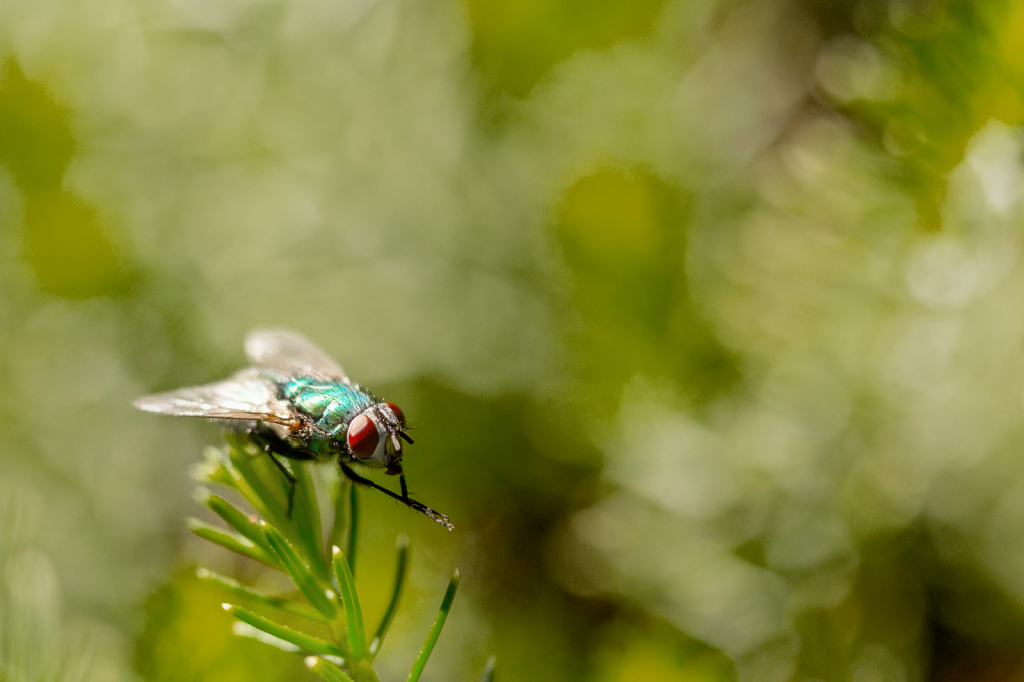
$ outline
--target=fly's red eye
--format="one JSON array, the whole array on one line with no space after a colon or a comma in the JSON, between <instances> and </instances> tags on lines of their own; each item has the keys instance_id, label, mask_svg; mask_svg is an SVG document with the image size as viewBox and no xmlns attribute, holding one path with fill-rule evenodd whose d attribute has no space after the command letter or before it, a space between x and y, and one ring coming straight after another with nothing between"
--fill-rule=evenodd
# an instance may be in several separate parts
<instances>
[{"instance_id":1,"label":"fly's red eye","mask_svg":"<svg viewBox=\"0 0 1024 682\"><path fill-rule=\"evenodd\" d=\"M348 427L347 438L348 444L353 454L360 459L367 459L373 456L376 450L378 442L378 433L374 422L363 413L352 420Z\"/></svg>"},{"instance_id":2,"label":"fly's red eye","mask_svg":"<svg viewBox=\"0 0 1024 682\"><path fill-rule=\"evenodd\" d=\"M404 414L398 406L393 403L385 403L394 413L403 427L407 426Z\"/></svg>"}]
</instances>

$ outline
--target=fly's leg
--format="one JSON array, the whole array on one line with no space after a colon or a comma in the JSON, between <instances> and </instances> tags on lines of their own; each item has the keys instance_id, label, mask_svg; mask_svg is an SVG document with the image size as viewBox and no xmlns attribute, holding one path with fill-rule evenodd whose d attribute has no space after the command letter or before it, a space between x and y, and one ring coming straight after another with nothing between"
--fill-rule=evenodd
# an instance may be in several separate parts
<instances>
[{"instance_id":1,"label":"fly's leg","mask_svg":"<svg viewBox=\"0 0 1024 682\"><path fill-rule=\"evenodd\" d=\"M295 460L308 460L313 458L307 454L296 450L291 445L271 429L257 422L255 427L250 428L248 434L253 443L264 450L288 482L289 487L288 498L288 518L291 518L296 487L296 478L278 458L279 456Z\"/></svg>"},{"instance_id":2,"label":"fly's leg","mask_svg":"<svg viewBox=\"0 0 1024 682\"><path fill-rule=\"evenodd\" d=\"M265 447L267 453L270 459L286 479L289 485L288 500L288 510L287 515L291 520L297 480L295 476L278 459L269 447Z\"/></svg>"},{"instance_id":3,"label":"fly's leg","mask_svg":"<svg viewBox=\"0 0 1024 682\"><path fill-rule=\"evenodd\" d=\"M404 473L400 475L400 483L402 492L402 496L403 500L408 500L409 498L408 494L407 485Z\"/></svg>"},{"instance_id":4,"label":"fly's leg","mask_svg":"<svg viewBox=\"0 0 1024 682\"><path fill-rule=\"evenodd\" d=\"M368 479L359 475L349 467L346 463L339 461L340 467L344 475L354 483L367 486L377 490L415 510L425 515L449 530L454 530L453 526L445 515L435 511L408 497L404 484L404 475L403 479L403 496L383 487Z\"/></svg>"}]
</instances>

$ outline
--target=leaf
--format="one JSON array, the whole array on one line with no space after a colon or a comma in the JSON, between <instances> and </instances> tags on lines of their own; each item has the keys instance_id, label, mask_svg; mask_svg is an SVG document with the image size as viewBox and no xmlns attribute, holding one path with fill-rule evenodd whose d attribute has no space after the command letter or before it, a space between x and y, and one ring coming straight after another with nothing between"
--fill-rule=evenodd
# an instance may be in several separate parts
<instances>
[{"instance_id":1,"label":"leaf","mask_svg":"<svg viewBox=\"0 0 1024 682\"><path fill-rule=\"evenodd\" d=\"M286 493L283 489L277 494L273 493L273 489L259 473L257 469L267 470L270 455L260 450L253 454L248 451L249 444L243 435L229 433L226 437L230 446L229 455L231 463L240 475L237 481L237 489L262 517L274 525L285 527L289 522L286 505ZM274 475L281 479L280 472L274 467ZM275 482L274 487L279 486Z\"/></svg>"},{"instance_id":2,"label":"leaf","mask_svg":"<svg viewBox=\"0 0 1024 682\"><path fill-rule=\"evenodd\" d=\"M291 470L295 479L294 502L288 527L296 531L290 535L298 540L306 555L310 568L320 581L329 582L329 566L324 550L320 512L316 501L315 488L310 476L309 466L293 466Z\"/></svg>"},{"instance_id":3,"label":"leaf","mask_svg":"<svg viewBox=\"0 0 1024 682\"><path fill-rule=\"evenodd\" d=\"M340 476L338 480L334 497L334 517L330 540L331 546L347 546L347 534L351 531L350 523L350 516L347 503L349 499L348 488L353 485L347 478Z\"/></svg>"},{"instance_id":4,"label":"leaf","mask_svg":"<svg viewBox=\"0 0 1024 682\"><path fill-rule=\"evenodd\" d=\"M278 570L285 570L276 556L270 554L241 535L230 533L194 518L187 518L186 523L187 528L196 535L244 556L248 557Z\"/></svg>"},{"instance_id":5,"label":"leaf","mask_svg":"<svg viewBox=\"0 0 1024 682\"><path fill-rule=\"evenodd\" d=\"M259 526L223 498L212 494L204 490L197 492L197 501L212 510L233 528L246 538L272 555L272 550Z\"/></svg>"},{"instance_id":6,"label":"leaf","mask_svg":"<svg viewBox=\"0 0 1024 682\"><path fill-rule=\"evenodd\" d=\"M279 531L272 526L268 525L264 528L265 535L275 553L302 592L318 610L331 620L337 615L333 592L329 594Z\"/></svg>"},{"instance_id":7,"label":"leaf","mask_svg":"<svg viewBox=\"0 0 1024 682\"><path fill-rule=\"evenodd\" d=\"M349 489L350 512L349 517L348 550L346 554L351 572L354 576L357 547L359 516L358 491L354 484L350 484Z\"/></svg>"},{"instance_id":8,"label":"leaf","mask_svg":"<svg viewBox=\"0 0 1024 682\"><path fill-rule=\"evenodd\" d=\"M335 571L346 618L349 642L352 655L354 659L363 659L366 655L366 644L363 618L355 588L354 581L348 562L339 547L334 546L332 550L334 559Z\"/></svg>"},{"instance_id":9,"label":"leaf","mask_svg":"<svg viewBox=\"0 0 1024 682\"><path fill-rule=\"evenodd\" d=\"M304 660L306 666L313 672L322 679L328 682L353 682L352 678L347 675L335 665L317 656L308 656Z\"/></svg>"},{"instance_id":10,"label":"leaf","mask_svg":"<svg viewBox=\"0 0 1024 682\"><path fill-rule=\"evenodd\" d=\"M371 657L375 656L378 651L396 613L399 601L404 585L410 562L409 537L403 534L398 537L397 546L397 564L395 580L390 601L373 638L368 650Z\"/></svg>"},{"instance_id":11,"label":"leaf","mask_svg":"<svg viewBox=\"0 0 1024 682\"><path fill-rule=\"evenodd\" d=\"M320 622L330 622L319 610L308 605L283 598L264 595L251 590L232 579L215 573L203 568L198 568L195 573L200 580L211 583L233 597L243 599L287 613Z\"/></svg>"},{"instance_id":12,"label":"leaf","mask_svg":"<svg viewBox=\"0 0 1024 682\"><path fill-rule=\"evenodd\" d=\"M408 677L408 682L417 682L435 645L452 605L459 582L459 572L457 568L450 581L438 613L421 650L414 663Z\"/></svg>"},{"instance_id":13,"label":"leaf","mask_svg":"<svg viewBox=\"0 0 1024 682\"><path fill-rule=\"evenodd\" d=\"M273 622L237 605L223 604L224 609L240 620L272 636L298 646L301 650L317 654L344 656L344 652L328 642L289 627Z\"/></svg>"},{"instance_id":14,"label":"leaf","mask_svg":"<svg viewBox=\"0 0 1024 682\"><path fill-rule=\"evenodd\" d=\"M240 637L244 637L254 639L260 642L276 648L287 653L300 653L301 649L296 645L276 637L254 627L245 622L236 620L233 624L231 628L232 633Z\"/></svg>"},{"instance_id":15,"label":"leaf","mask_svg":"<svg viewBox=\"0 0 1024 682\"><path fill-rule=\"evenodd\" d=\"M488 658L480 677L480 682L494 682L496 662L496 657L493 655Z\"/></svg>"},{"instance_id":16,"label":"leaf","mask_svg":"<svg viewBox=\"0 0 1024 682\"><path fill-rule=\"evenodd\" d=\"M196 481L217 483L237 490L237 472L231 470L229 461L221 451L209 445L204 452L204 462L194 465L190 469L190 476Z\"/></svg>"}]
</instances>

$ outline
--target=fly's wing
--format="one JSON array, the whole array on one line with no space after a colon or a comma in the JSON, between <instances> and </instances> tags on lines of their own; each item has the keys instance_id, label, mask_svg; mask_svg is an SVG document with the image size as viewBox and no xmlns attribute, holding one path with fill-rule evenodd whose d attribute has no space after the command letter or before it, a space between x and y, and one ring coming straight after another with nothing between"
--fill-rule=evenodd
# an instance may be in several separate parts
<instances>
[{"instance_id":1,"label":"fly's wing","mask_svg":"<svg viewBox=\"0 0 1024 682\"><path fill-rule=\"evenodd\" d=\"M288 376L305 376L320 380L350 382L340 365L324 351L300 334L282 329L262 329L250 332L245 339L245 351L248 358L253 364L276 371Z\"/></svg>"},{"instance_id":2,"label":"fly's wing","mask_svg":"<svg viewBox=\"0 0 1024 682\"><path fill-rule=\"evenodd\" d=\"M205 417L219 419L248 420L272 422L293 426L298 424L298 418L290 409L287 403L277 398L276 385L255 369L242 370L224 381L141 397L133 403L136 408L146 411L177 416Z\"/></svg>"}]
</instances>

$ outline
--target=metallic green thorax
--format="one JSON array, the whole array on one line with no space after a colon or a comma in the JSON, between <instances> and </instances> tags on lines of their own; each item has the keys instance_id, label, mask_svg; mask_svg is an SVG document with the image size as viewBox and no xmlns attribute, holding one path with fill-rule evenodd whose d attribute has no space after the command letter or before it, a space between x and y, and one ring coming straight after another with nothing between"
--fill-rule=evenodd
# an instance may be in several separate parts
<instances>
[{"instance_id":1,"label":"metallic green thorax","mask_svg":"<svg viewBox=\"0 0 1024 682\"><path fill-rule=\"evenodd\" d=\"M283 397L314 422L314 429L331 438L343 441L350 421L375 403L373 396L356 385L352 385L341 382L330 382L320 381L306 377L301 377L290 380L282 386Z\"/></svg>"}]
</instances>

